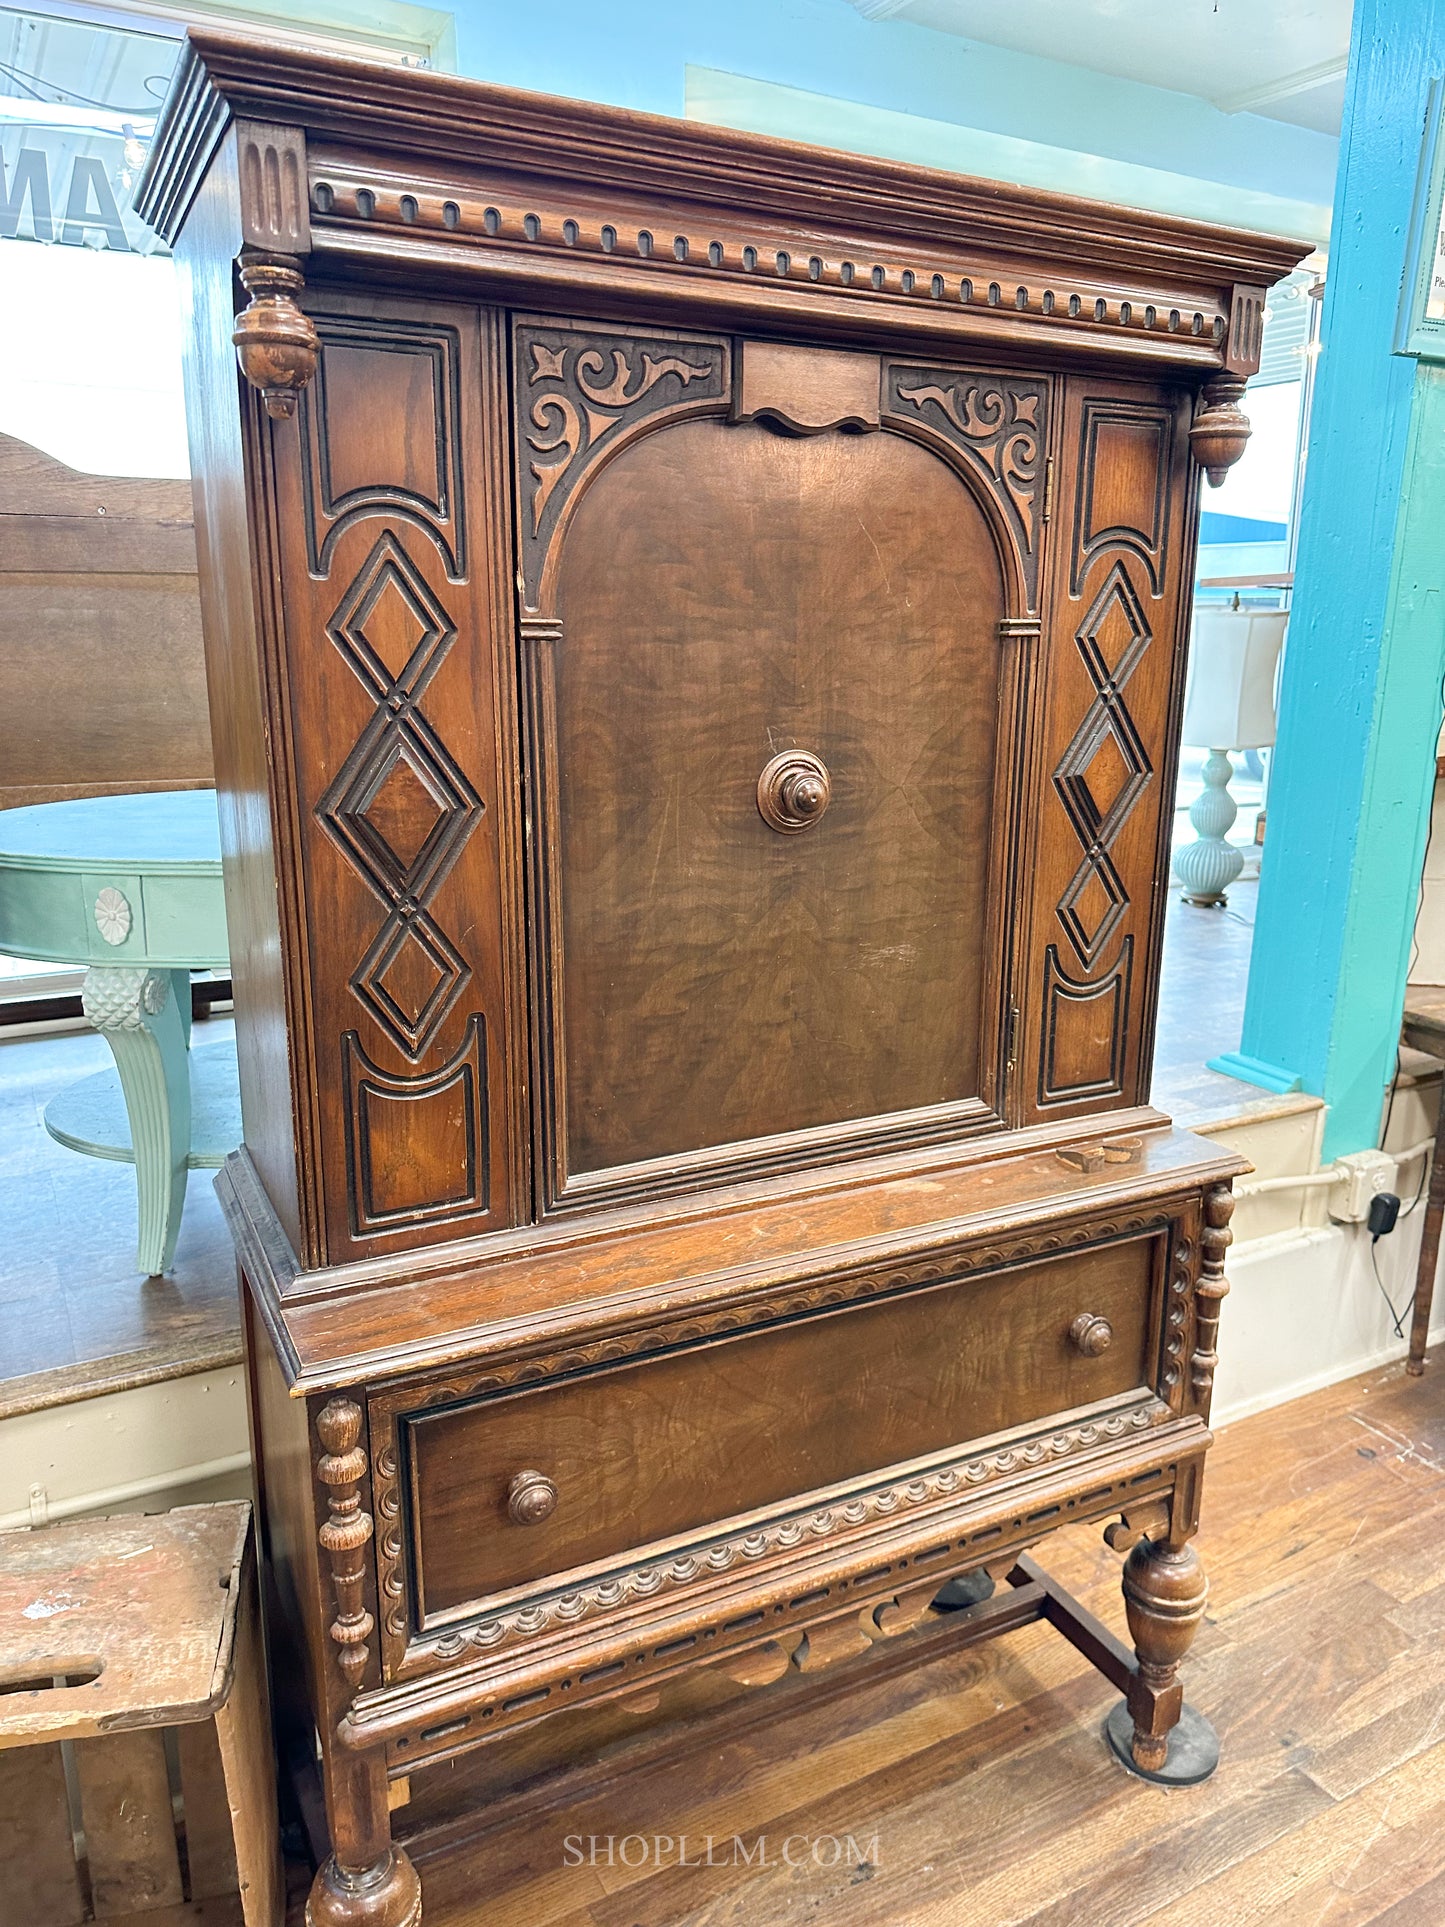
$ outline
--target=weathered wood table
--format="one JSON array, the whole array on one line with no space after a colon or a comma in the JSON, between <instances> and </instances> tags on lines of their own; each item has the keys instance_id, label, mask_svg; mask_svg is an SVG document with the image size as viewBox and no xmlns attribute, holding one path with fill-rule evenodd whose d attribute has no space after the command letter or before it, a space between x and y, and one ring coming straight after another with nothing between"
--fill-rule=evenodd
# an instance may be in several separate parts
<instances>
[{"instance_id":1,"label":"weathered wood table","mask_svg":"<svg viewBox=\"0 0 1445 1927\"><path fill-rule=\"evenodd\" d=\"M89 1920L163 1927L203 1902L205 1922L281 1927L283 1900L274 1778L249 1505L237 1502L0 1534L0 1920L19 1927L76 1927ZM173 1801L168 1751L173 1754L181 1799Z\"/></svg>"},{"instance_id":2,"label":"weathered wood table","mask_svg":"<svg viewBox=\"0 0 1445 1927\"><path fill-rule=\"evenodd\" d=\"M1442 1226L1445 1221L1445 1094L1442 1097L1427 1196L1415 1289L1413 1317L1407 1371L1417 1376L1423 1373ZM1405 1044L1445 1061L1445 987L1409 986L1406 995L1401 1037Z\"/></svg>"},{"instance_id":3,"label":"weathered wood table","mask_svg":"<svg viewBox=\"0 0 1445 1927\"><path fill-rule=\"evenodd\" d=\"M51 1135L74 1150L136 1163L139 1223L137 1266L151 1276L163 1272L173 1258L190 1167L218 1164L242 1138L234 1054L228 1047L190 1056L190 971L229 966L215 792L194 790L72 800L0 812L0 950L20 957L88 966L82 997L86 1016L111 1047L116 1067L57 1096L45 1116Z\"/></svg>"}]
</instances>

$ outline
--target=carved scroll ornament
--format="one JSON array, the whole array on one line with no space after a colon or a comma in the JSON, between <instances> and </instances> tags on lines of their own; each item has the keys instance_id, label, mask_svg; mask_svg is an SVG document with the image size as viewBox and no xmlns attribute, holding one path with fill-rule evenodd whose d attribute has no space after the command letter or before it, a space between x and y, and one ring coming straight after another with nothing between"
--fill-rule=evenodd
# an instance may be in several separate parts
<instances>
[{"instance_id":1,"label":"carved scroll ornament","mask_svg":"<svg viewBox=\"0 0 1445 1927\"><path fill-rule=\"evenodd\" d=\"M720 412L726 405L729 382L728 351L723 343L693 338L639 337L526 325L517 329L516 348L519 387L525 399L518 412L521 555L525 605L530 611L541 608L550 552L568 505L595 464L617 450L638 428L696 413Z\"/></svg>"},{"instance_id":2,"label":"carved scroll ornament","mask_svg":"<svg viewBox=\"0 0 1445 1927\"><path fill-rule=\"evenodd\" d=\"M1042 524L1046 516L1044 494L1048 388L1046 381L929 367L889 364L886 379L887 406L897 424L916 422L947 442L963 456L969 469L985 482L1015 546L1029 610L1036 605Z\"/></svg>"}]
</instances>

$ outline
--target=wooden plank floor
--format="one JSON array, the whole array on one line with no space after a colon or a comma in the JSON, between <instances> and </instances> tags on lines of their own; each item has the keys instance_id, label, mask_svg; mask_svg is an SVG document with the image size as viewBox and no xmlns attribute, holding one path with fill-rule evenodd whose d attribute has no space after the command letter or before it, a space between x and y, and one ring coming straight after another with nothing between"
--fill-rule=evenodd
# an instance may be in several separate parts
<instances>
[{"instance_id":1,"label":"wooden plank floor","mask_svg":"<svg viewBox=\"0 0 1445 1927\"><path fill-rule=\"evenodd\" d=\"M1221 1729L1224 1764L1204 1787L1166 1792L1127 1777L1105 1752L1099 1730L1112 1693L1056 1634L1038 1625L777 1720L762 1720L687 1759L617 1780L484 1834L466 1853L423 1866L427 1927L763 1927L815 1922L860 1927L1224 1927L1286 1922L1292 1927L1442 1927L1445 1908L1445 1359L1419 1382L1395 1366L1241 1423L1222 1434L1212 1456L1199 1548L1213 1585L1211 1609L1190 1657L1186 1693ZM1038 1556L1088 1603L1122 1630L1117 1558L1090 1527L1055 1537ZM629 1868L617 1856L628 1836L627 1857L640 1861L639 1835L675 1843ZM848 1865L849 1834L872 1863Z\"/></svg>"}]
</instances>

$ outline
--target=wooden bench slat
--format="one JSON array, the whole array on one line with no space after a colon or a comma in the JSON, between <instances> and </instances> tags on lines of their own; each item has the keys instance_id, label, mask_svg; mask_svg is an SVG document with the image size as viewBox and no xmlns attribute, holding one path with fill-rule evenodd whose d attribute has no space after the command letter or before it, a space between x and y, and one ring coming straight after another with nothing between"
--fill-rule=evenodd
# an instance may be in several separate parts
<instances>
[{"instance_id":1,"label":"wooden bench slat","mask_svg":"<svg viewBox=\"0 0 1445 1927\"><path fill-rule=\"evenodd\" d=\"M183 1896L162 1731L137 1730L74 1743L94 1910L97 1920L181 1901Z\"/></svg>"},{"instance_id":2,"label":"wooden bench slat","mask_svg":"<svg viewBox=\"0 0 1445 1927\"><path fill-rule=\"evenodd\" d=\"M0 1927L76 1927L87 1918L75 1855L73 1833L60 1744L54 1743L0 1753Z\"/></svg>"}]
</instances>

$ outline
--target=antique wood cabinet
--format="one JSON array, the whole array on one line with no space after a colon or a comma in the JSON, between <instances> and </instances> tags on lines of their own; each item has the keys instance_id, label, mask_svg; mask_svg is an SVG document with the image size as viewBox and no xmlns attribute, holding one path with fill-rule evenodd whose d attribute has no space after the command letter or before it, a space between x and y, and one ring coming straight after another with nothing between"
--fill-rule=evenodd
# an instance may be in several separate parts
<instances>
[{"instance_id":1,"label":"antique wood cabinet","mask_svg":"<svg viewBox=\"0 0 1445 1927\"><path fill-rule=\"evenodd\" d=\"M1048 1616L1124 1690L1115 1748L1147 1774L1198 1778L1211 1738L1174 1677L1205 1600L1195 1533L1235 1158L1147 1108L1199 468L1222 473L1248 434L1237 400L1258 357L1265 291L1302 253L1292 244L729 133L198 33L186 49L140 198L178 257L188 312L188 399L247 1143L221 1178L240 1258L280 1721L321 1762L331 1843L308 1918L385 1927L420 1918L420 1884L388 1811L463 1754L537 1771L637 1723L800 1681L856 1660ZM1086 1617L1025 1556L1053 1527L1112 1520L1134 1652Z\"/></svg>"}]
</instances>

